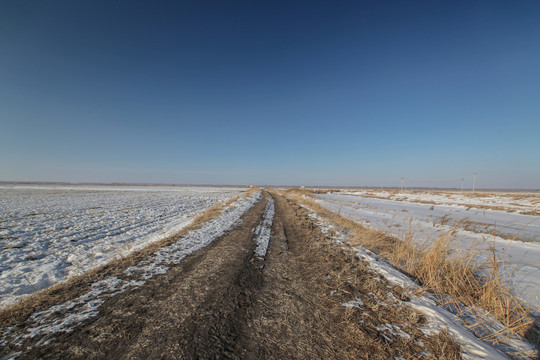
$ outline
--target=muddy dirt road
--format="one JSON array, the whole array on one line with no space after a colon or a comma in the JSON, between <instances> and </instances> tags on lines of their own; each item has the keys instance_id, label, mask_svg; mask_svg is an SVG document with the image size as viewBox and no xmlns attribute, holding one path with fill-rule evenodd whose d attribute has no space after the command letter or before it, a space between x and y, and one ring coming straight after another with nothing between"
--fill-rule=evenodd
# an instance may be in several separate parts
<instances>
[{"instance_id":1,"label":"muddy dirt road","mask_svg":"<svg viewBox=\"0 0 540 360\"><path fill-rule=\"evenodd\" d=\"M1 350L4 355L20 351L18 358L83 359L313 359L393 359L400 356L404 358L459 358L459 349L448 336L443 334L427 337L418 329L424 320L421 316L391 300L405 297L403 290L390 285L361 262L324 235L305 210L292 200L277 194L267 194L242 217L241 223L207 246L188 257L164 274L151 279L142 286L110 298L99 309L99 314L85 321L71 332L59 334L47 342L22 348L10 345ZM261 223L269 197L274 200L275 208L270 246L264 260L257 256L254 229ZM401 324L401 333L384 326L389 322Z\"/></svg>"}]
</instances>

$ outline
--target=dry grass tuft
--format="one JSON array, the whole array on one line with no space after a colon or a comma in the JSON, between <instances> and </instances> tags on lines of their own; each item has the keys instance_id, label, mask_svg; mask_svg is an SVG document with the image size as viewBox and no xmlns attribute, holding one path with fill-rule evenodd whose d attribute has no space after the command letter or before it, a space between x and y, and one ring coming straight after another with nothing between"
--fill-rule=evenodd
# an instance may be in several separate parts
<instances>
[{"instance_id":1,"label":"dry grass tuft","mask_svg":"<svg viewBox=\"0 0 540 360\"><path fill-rule=\"evenodd\" d=\"M291 252L283 256L293 256L295 261L287 260L286 275L286 282L279 281L287 291L279 291L274 296L283 300L278 312L294 312L298 314L294 309L296 303L308 304L307 321L299 327L294 328L298 321L282 325L273 331L286 332L291 341L284 344L292 347L285 351L289 358L301 348L302 356L297 358L383 359L404 358L412 359L421 358L453 359L460 358L460 348L452 338L444 334L427 336L419 329L425 321L424 316L404 305L395 299L407 300L407 290L400 287L391 285L379 274L370 269L368 264L344 247L336 246L331 234L324 235L309 216L307 210L298 207L297 203L291 206L299 222L298 232L292 227L288 227L287 236L283 236L277 227L275 244L279 241L288 241ZM305 344L297 340L299 332L306 331L307 326L310 338L328 345L328 351L323 351L309 343ZM396 326L410 337L401 337L385 326ZM360 300L361 305L348 307L342 305L354 299ZM302 286L293 286L298 279L302 282ZM346 352L335 353L336 347ZM427 351L429 355L417 355ZM294 202L287 200L283 200L289 204Z\"/></svg>"},{"instance_id":2,"label":"dry grass tuft","mask_svg":"<svg viewBox=\"0 0 540 360\"><path fill-rule=\"evenodd\" d=\"M450 244L454 237L452 232L440 237L433 243L418 244L410 232L402 242L376 230L369 229L353 221L326 209L305 195L309 195L309 191L303 191L289 191L287 195L305 204L334 223L349 229L351 237L350 242L354 245L361 245L389 260L391 264L416 279L421 285L419 292L430 291L445 305L450 305L462 314L475 308L480 308L495 316L507 328L496 335L499 336L510 335L514 333L527 337L532 343L539 344L538 334L529 309L506 286L500 270L501 262L493 249L489 261L477 265L476 260L482 244L476 244L460 254L451 251ZM490 277L479 277L479 269L490 269ZM480 314L479 319L484 322L475 326L486 327L488 319ZM491 336L485 339L496 343L495 337Z\"/></svg>"},{"instance_id":3,"label":"dry grass tuft","mask_svg":"<svg viewBox=\"0 0 540 360\"><path fill-rule=\"evenodd\" d=\"M446 360L457 360L462 359L461 354L461 349L456 344L451 341L451 337L447 331L443 330L438 333L430 337L432 341L427 343L428 349L434 354L444 354Z\"/></svg>"}]
</instances>

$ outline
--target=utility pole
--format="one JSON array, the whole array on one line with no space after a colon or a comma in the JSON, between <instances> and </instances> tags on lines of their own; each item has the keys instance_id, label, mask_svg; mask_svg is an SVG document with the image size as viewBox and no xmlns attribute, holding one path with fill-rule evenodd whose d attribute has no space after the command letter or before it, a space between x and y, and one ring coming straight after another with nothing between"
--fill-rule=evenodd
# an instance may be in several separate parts
<instances>
[{"instance_id":1,"label":"utility pole","mask_svg":"<svg viewBox=\"0 0 540 360\"><path fill-rule=\"evenodd\" d=\"M474 172L473 175L473 195L475 192L475 186L476 176L476 172Z\"/></svg>"},{"instance_id":2,"label":"utility pole","mask_svg":"<svg viewBox=\"0 0 540 360\"><path fill-rule=\"evenodd\" d=\"M404 186L404 177L401 177L401 185L400 192L403 192Z\"/></svg>"},{"instance_id":3,"label":"utility pole","mask_svg":"<svg viewBox=\"0 0 540 360\"><path fill-rule=\"evenodd\" d=\"M463 193L464 187L464 178L461 178L461 190Z\"/></svg>"}]
</instances>

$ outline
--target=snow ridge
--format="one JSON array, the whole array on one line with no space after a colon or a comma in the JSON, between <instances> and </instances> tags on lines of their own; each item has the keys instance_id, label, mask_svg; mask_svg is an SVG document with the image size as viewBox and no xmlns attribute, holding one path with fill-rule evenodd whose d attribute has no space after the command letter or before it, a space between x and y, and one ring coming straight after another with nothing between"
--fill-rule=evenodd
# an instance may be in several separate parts
<instances>
[{"instance_id":1,"label":"snow ridge","mask_svg":"<svg viewBox=\"0 0 540 360\"><path fill-rule=\"evenodd\" d=\"M204 226L199 229L193 230L181 239L173 244L162 248L155 252L153 257L127 269L124 273L129 276L138 275L144 279L149 279L156 275L164 273L168 271L168 267L164 264L174 265L179 263L188 255L206 246L216 238L220 236L237 222L242 215L260 198L261 194L257 193L249 197L240 199L224 210L220 216L207 222Z\"/></svg>"},{"instance_id":2,"label":"snow ridge","mask_svg":"<svg viewBox=\"0 0 540 360\"><path fill-rule=\"evenodd\" d=\"M428 335L436 333L444 329L451 335L462 348L462 355L464 359L508 359L507 354L511 354L512 358L525 359L532 358L526 355L535 353L534 346L524 340L517 335L498 338L500 346L495 347L477 338L467 327L463 319L437 304L430 296L416 295L412 292L418 288L417 284L411 279L374 253L362 247L352 249L358 258L365 260L374 271L380 274L391 283L412 290L409 294L410 300L402 302L427 316L428 322L421 330ZM304 206L310 212L310 216L314 219L324 234L333 238L338 246L346 242L348 237L339 227L330 222L323 219L314 211ZM497 326L492 329L486 329L486 335L497 334L501 326ZM341 305L354 307L354 300ZM477 314L482 309L474 309Z\"/></svg>"},{"instance_id":3,"label":"snow ridge","mask_svg":"<svg viewBox=\"0 0 540 360\"><path fill-rule=\"evenodd\" d=\"M265 258L271 238L271 229L275 213L274 202L273 198L269 197L264 214L264 217L262 221L254 230L257 235L255 240L258 246L255 250L255 254L260 258Z\"/></svg>"}]
</instances>

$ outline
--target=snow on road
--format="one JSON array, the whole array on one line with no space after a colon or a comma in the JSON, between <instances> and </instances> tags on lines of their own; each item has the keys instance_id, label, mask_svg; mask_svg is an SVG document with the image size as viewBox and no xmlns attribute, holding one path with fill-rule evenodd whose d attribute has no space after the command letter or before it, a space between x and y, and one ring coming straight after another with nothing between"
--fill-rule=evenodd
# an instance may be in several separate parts
<instances>
[{"instance_id":1,"label":"snow on road","mask_svg":"<svg viewBox=\"0 0 540 360\"><path fill-rule=\"evenodd\" d=\"M466 206L449 203L418 203L418 195L415 193L415 202L366 197L364 192L354 193L334 193L317 195L317 201L326 208L365 225L388 233L400 239L404 238L409 231L418 242L432 241L440 235L456 230L453 246L458 252L470 249L473 243L478 244L486 240L483 244L477 260L480 263L486 260L490 253L489 248L493 247L500 258L506 264L503 275L518 296L531 306L536 316L540 316L540 216L528 215L498 210L475 208L473 204ZM534 210L538 205L531 204ZM517 235L516 240L511 240ZM475 198L475 202L481 201Z\"/></svg>"},{"instance_id":2,"label":"snow on road","mask_svg":"<svg viewBox=\"0 0 540 360\"><path fill-rule=\"evenodd\" d=\"M267 252L271 238L271 230L275 213L274 202L273 198L269 197L265 210L263 219L261 223L254 230L257 236L255 240L257 244L257 247L254 252L260 258L264 258Z\"/></svg>"},{"instance_id":3,"label":"snow on road","mask_svg":"<svg viewBox=\"0 0 540 360\"><path fill-rule=\"evenodd\" d=\"M15 303L20 298L73 276L105 264L112 259L123 256L173 234L190 224L195 217L217 203L223 202L239 194L241 189L150 186L26 185L0 185L0 307Z\"/></svg>"}]
</instances>

